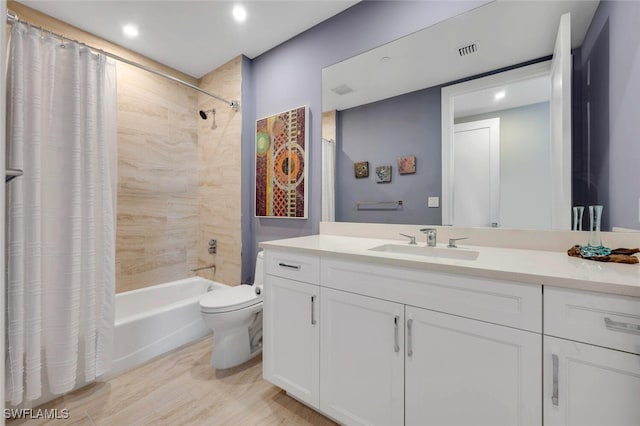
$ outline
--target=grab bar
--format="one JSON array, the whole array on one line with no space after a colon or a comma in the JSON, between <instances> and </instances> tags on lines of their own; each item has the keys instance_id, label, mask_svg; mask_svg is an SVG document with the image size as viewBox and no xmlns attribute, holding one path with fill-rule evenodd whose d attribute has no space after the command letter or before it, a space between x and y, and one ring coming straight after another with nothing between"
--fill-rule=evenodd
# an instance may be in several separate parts
<instances>
[{"instance_id":1,"label":"grab bar","mask_svg":"<svg viewBox=\"0 0 640 426\"><path fill-rule=\"evenodd\" d=\"M212 272L215 273L216 266L215 264L211 264L211 265L200 267L193 269L190 270L193 272L195 272L207 269L212 269Z\"/></svg>"},{"instance_id":2,"label":"grab bar","mask_svg":"<svg viewBox=\"0 0 640 426\"><path fill-rule=\"evenodd\" d=\"M23 171L18 169L8 169L10 168L6 169L5 179L5 183L9 182L15 178L23 175Z\"/></svg>"},{"instance_id":3,"label":"grab bar","mask_svg":"<svg viewBox=\"0 0 640 426\"><path fill-rule=\"evenodd\" d=\"M356 210L396 210L403 206L403 200L397 201L360 201L356 202Z\"/></svg>"}]
</instances>

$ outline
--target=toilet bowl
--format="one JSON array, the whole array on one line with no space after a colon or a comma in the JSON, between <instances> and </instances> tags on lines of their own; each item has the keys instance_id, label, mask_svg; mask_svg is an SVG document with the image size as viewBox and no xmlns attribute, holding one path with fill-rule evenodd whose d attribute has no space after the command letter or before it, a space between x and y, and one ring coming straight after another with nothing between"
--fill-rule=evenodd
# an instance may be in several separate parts
<instances>
[{"instance_id":1,"label":"toilet bowl","mask_svg":"<svg viewBox=\"0 0 640 426\"><path fill-rule=\"evenodd\" d=\"M200 300L200 309L206 325L213 331L213 345L211 359L211 365L218 370L238 366L262 352L262 295L256 294L256 289L262 285L263 275L263 253L259 252L256 261L254 286L245 284L212 291L204 295Z\"/></svg>"}]
</instances>

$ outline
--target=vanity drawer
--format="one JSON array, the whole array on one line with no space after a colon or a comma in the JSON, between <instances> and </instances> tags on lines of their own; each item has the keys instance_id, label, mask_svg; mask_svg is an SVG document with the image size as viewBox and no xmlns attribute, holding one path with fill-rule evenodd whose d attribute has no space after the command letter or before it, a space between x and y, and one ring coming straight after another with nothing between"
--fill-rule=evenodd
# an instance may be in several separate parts
<instances>
[{"instance_id":1,"label":"vanity drawer","mask_svg":"<svg viewBox=\"0 0 640 426\"><path fill-rule=\"evenodd\" d=\"M538 333L542 333L542 287L538 285L497 280L458 274L441 273L433 271L342 260L323 257L321 282L323 286L379 298L417 307L508 326Z\"/></svg>"},{"instance_id":2,"label":"vanity drawer","mask_svg":"<svg viewBox=\"0 0 640 426\"><path fill-rule=\"evenodd\" d=\"M640 354L640 298L612 295L576 290L564 289L544 286L544 334L592 344L634 353Z\"/></svg>"},{"instance_id":3,"label":"vanity drawer","mask_svg":"<svg viewBox=\"0 0 640 426\"><path fill-rule=\"evenodd\" d=\"M320 278L320 260L318 256L312 255L299 254L286 251L276 251L269 249L265 249L265 270L267 274L278 276L290 279L313 284L319 284Z\"/></svg>"}]
</instances>

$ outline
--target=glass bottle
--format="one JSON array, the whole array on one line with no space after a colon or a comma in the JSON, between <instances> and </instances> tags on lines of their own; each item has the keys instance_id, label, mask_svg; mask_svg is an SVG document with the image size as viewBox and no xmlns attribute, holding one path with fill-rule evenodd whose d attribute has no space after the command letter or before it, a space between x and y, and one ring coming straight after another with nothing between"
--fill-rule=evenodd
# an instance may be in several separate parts
<instances>
[{"instance_id":1,"label":"glass bottle","mask_svg":"<svg viewBox=\"0 0 640 426\"><path fill-rule=\"evenodd\" d=\"M590 221L589 232L589 241L587 246L580 246L580 252L583 257L591 257L606 256L611 254L611 249L603 246L601 240L601 221L603 206L601 205L593 205L589 207L589 217Z\"/></svg>"},{"instance_id":2,"label":"glass bottle","mask_svg":"<svg viewBox=\"0 0 640 426\"><path fill-rule=\"evenodd\" d=\"M589 207L590 226L589 231L589 241L588 246L597 248L602 247L601 236L601 219L602 215L603 207L602 205L593 205Z\"/></svg>"},{"instance_id":3,"label":"glass bottle","mask_svg":"<svg viewBox=\"0 0 640 426\"><path fill-rule=\"evenodd\" d=\"M583 217L584 207L582 206L576 206L574 207L573 208L573 225L572 230L582 231L582 227Z\"/></svg>"}]
</instances>

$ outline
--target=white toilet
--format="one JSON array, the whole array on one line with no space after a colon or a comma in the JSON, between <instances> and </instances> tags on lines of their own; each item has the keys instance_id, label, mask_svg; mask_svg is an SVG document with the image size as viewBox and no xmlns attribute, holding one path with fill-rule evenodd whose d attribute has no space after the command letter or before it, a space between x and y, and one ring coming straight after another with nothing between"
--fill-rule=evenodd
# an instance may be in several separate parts
<instances>
[{"instance_id":1,"label":"white toilet","mask_svg":"<svg viewBox=\"0 0 640 426\"><path fill-rule=\"evenodd\" d=\"M255 273L255 282L253 286L244 284L212 291L204 295L200 301L200 308L206 325L213 330L213 347L211 359L211 365L217 369L224 369L239 365L262 352L262 320L263 298L261 294L257 294L256 289L261 289L263 278L263 253L259 252L256 260Z\"/></svg>"}]
</instances>

